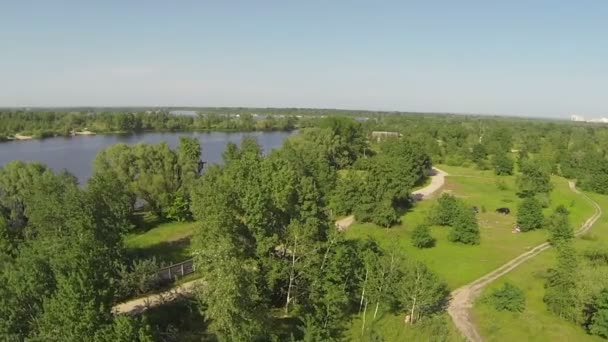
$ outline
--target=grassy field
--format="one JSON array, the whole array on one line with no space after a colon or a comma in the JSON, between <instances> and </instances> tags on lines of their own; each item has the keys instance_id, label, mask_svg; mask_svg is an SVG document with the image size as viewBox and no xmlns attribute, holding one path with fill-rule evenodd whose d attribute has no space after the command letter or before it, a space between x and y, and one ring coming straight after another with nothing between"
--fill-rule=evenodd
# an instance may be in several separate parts
<instances>
[{"instance_id":1,"label":"grassy field","mask_svg":"<svg viewBox=\"0 0 608 342\"><path fill-rule=\"evenodd\" d=\"M362 330L362 322L361 317L358 317L351 322L350 328L345 335L345 340L366 342L374 339L371 336L372 332L376 332L383 338L382 341L432 341L455 342L466 341L456 329L447 313L439 315L430 320L418 322L416 325L404 324L402 315L387 314L380 314L374 322L373 317L373 312L368 312L366 319L366 325L364 333Z\"/></svg>"},{"instance_id":2,"label":"grassy field","mask_svg":"<svg viewBox=\"0 0 608 342\"><path fill-rule=\"evenodd\" d=\"M484 292L480 298L505 282L510 282L523 289L526 294L526 310L520 314L496 311L482 300L476 302L473 309L474 318L481 335L488 341L602 341L597 337L588 335L581 327L563 320L548 311L542 300L545 292L543 278L547 269L555 264L555 251L551 249L530 260L486 288ZM590 239L575 239L576 250L584 250L593 244L603 242L608 242L608 216L604 213L588 234L594 238ZM608 208L608 196L590 195L602 208Z\"/></svg>"},{"instance_id":3,"label":"grassy field","mask_svg":"<svg viewBox=\"0 0 608 342\"><path fill-rule=\"evenodd\" d=\"M434 204L434 199L417 203L413 209L402 217L402 224L387 230L371 224L355 224L348 229L347 238L365 238L370 237L378 241L384 248L395 248L423 262L446 281L452 290L482 276L522 253L547 240L547 231L541 230L513 235L511 230L515 223L517 207L520 200L515 193L515 176L497 177L490 171L479 171L473 169L439 166L450 174L443 189L465 200L468 204L480 207L482 211L477 215L481 233L481 244L476 246L469 246L451 243L447 239L449 227L431 227L432 234L437 240L436 247L428 249L418 249L412 246L410 240L411 232L415 226L423 221ZM571 212L572 222L579 224L594 212L591 205L569 189L567 181L562 178L554 177L555 188L551 195L551 206L545 210L547 214L555 207L561 204L565 205ZM498 214L493 211L499 207L510 207L511 215ZM503 183L501 190L497 184L497 180Z\"/></svg>"},{"instance_id":4,"label":"grassy field","mask_svg":"<svg viewBox=\"0 0 608 342\"><path fill-rule=\"evenodd\" d=\"M167 263L174 263L183 261L191 257L189 248L190 246L190 238L194 231L196 223L192 222L172 222L168 223L163 223L142 233L136 233L126 236L124 242L129 253L133 253L134 257L146 258L155 257L159 261Z\"/></svg>"},{"instance_id":5,"label":"grassy field","mask_svg":"<svg viewBox=\"0 0 608 342\"><path fill-rule=\"evenodd\" d=\"M437 240L436 247L429 249L417 249L411 245L410 237L412 229L423 221L435 203L434 199L420 202L402 217L402 224L387 230L371 224L353 224L346 233L348 238L365 238L370 237L376 240L385 248L395 248L409 256L422 261L446 281L451 289L455 289L480 277L533 247L546 241L548 233L544 230L515 234L510 232L515 223L518 204L521 200L516 196L515 176L497 177L490 171L482 171L466 168L437 166L450 174L443 189L464 200L472 206L477 206L483 210L478 215L482 242L477 246L468 246L450 243L447 239L449 227L431 227L432 234ZM570 211L573 224L580 225L594 212L593 207L580 196L570 190L566 179L555 177L552 180L555 186L551 196L550 207L545 209L545 214L549 214L557 205L565 205ZM402 317L387 314L373 322L373 329L380 331L386 340L426 340L435 335L424 327L410 327L403 324ZM495 312L490 313L480 311L478 317L485 319L484 334L490 338L500 335L489 333L496 330ZM445 340L454 341L463 339L448 318L445 322ZM349 334L351 340L366 340L361 334L361 326L360 317L353 321ZM501 335L499 340L528 340L528 336L536 336L525 331L506 339ZM493 212L497 207L510 207L511 215L503 215ZM547 258L552 258L551 252L540 255L541 264L547 265ZM547 324L560 324L565 327L569 324L556 320ZM537 325L534 321L529 321L527 325L532 329ZM572 326L567 328L580 333L578 326ZM509 330L518 331L517 326L511 326ZM549 329L538 325L536 329ZM541 330L537 336L545 336ZM534 265L530 263L522 266Z\"/></svg>"}]
</instances>

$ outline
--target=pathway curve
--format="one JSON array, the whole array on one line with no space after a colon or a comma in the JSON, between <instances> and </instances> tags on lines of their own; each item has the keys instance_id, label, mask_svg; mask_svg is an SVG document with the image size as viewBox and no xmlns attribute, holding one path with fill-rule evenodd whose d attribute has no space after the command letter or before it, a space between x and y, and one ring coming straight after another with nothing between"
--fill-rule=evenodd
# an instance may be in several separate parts
<instances>
[{"instance_id":1,"label":"pathway curve","mask_svg":"<svg viewBox=\"0 0 608 342\"><path fill-rule=\"evenodd\" d=\"M445 177L449 174L442 170L433 167L429 175L431 179L431 183L424 187L416 191L412 192L412 197L416 200L421 200L426 199L433 194L443 186L445 181ZM335 222L336 227L341 231L345 230L355 222L354 215L351 215L346 217Z\"/></svg>"},{"instance_id":2,"label":"pathway curve","mask_svg":"<svg viewBox=\"0 0 608 342\"><path fill-rule=\"evenodd\" d=\"M190 295L196 287L203 282L200 278L192 281L181 284L164 292L130 300L126 302L118 304L111 310L115 314L135 314L140 313L149 308L157 306L174 300L178 298ZM431 172L431 183L423 188L413 192L412 195L415 199L420 200L428 198L443 186L447 173L434 167ZM340 230L344 230L354 223L354 216L352 215L337 221L336 225Z\"/></svg>"},{"instance_id":3,"label":"pathway curve","mask_svg":"<svg viewBox=\"0 0 608 342\"><path fill-rule=\"evenodd\" d=\"M551 247L549 243L546 242L535 247L531 250L520 255L495 270L476 280L452 292L452 299L448 308L448 312L452 319L455 325L466 338L470 341L483 341L475 327L471 318L471 309L475 300L481 293L483 288L487 285L515 268L519 265ZM585 221L575 234L577 236L586 232L592 227L602 214L602 210L599 205L585 194L580 192L575 186L574 182L570 181L569 186L572 191L579 194L593 205L595 211L593 215Z\"/></svg>"}]
</instances>

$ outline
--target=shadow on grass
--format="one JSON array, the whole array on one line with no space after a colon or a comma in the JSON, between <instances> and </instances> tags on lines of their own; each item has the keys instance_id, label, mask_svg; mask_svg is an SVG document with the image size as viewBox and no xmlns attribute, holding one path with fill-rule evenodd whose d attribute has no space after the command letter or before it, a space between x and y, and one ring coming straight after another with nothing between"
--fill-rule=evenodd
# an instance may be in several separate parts
<instances>
[{"instance_id":1,"label":"shadow on grass","mask_svg":"<svg viewBox=\"0 0 608 342\"><path fill-rule=\"evenodd\" d=\"M189 250L191 239L189 236L178 240L162 242L154 245L142 248L131 248L127 250L128 256L131 260L138 259L146 259L154 257L161 264L169 264L181 262L191 258Z\"/></svg>"},{"instance_id":2,"label":"shadow on grass","mask_svg":"<svg viewBox=\"0 0 608 342\"><path fill-rule=\"evenodd\" d=\"M134 226L132 233L142 233L146 232L151 229L156 227L163 223L169 222L169 221L158 216L150 212L146 211L138 211L132 214L131 220Z\"/></svg>"},{"instance_id":3,"label":"shadow on grass","mask_svg":"<svg viewBox=\"0 0 608 342\"><path fill-rule=\"evenodd\" d=\"M217 336L208 330L209 321L205 318L200 306L195 300L189 299L183 299L148 309L143 315L153 329L156 339L163 341L218 341Z\"/></svg>"},{"instance_id":4,"label":"shadow on grass","mask_svg":"<svg viewBox=\"0 0 608 342\"><path fill-rule=\"evenodd\" d=\"M218 337L214 332L209 330L209 324L211 321L205 317L204 312L205 308L197 300L184 298L184 299L165 304L149 309L142 314L146 319L152 328L154 333L158 340L167 341L219 341ZM291 317L278 317L278 311L272 313L267 323L268 332L276 337L278 341L291 341L293 336L296 340L301 340L303 336L302 331L297 327L301 325L301 321L297 318Z\"/></svg>"}]
</instances>

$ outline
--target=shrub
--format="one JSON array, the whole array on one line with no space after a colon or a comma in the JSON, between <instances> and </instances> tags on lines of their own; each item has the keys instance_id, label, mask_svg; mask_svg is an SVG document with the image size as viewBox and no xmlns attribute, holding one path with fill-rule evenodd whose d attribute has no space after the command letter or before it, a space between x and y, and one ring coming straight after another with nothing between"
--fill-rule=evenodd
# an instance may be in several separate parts
<instances>
[{"instance_id":1,"label":"shrub","mask_svg":"<svg viewBox=\"0 0 608 342\"><path fill-rule=\"evenodd\" d=\"M537 198L536 199L540 204L542 208L547 208L550 206L551 202L550 196L546 193L540 193L533 197Z\"/></svg>"},{"instance_id":2,"label":"shrub","mask_svg":"<svg viewBox=\"0 0 608 342\"><path fill-rule=\"evenodd\" d=\"M583 256L591 263L596 266L603 265L608 265L608 246L601 244L595 245L584 251Z\"/></svg>"},{"instance_id":3,"label":"shrub","mask_svg":"<svg viewBox=\"0 0 608 342\"><path fill-rule=\"evenodd\" d=\"M520 227L521 231L525 232L528 231L537 229L542 227L544 218L543 219L542 208L540 202L533 197L529 197L524 199L521 203L518 209L517 218L517 223Z\"/></svg>"},{"instance_id":4,"label":"shrub","mask_svg":"<svg viewBox=\"0 0 608 342\"><path fill-rule=\"evenodd\" d=\"M161 283L157 273L159 267L155 259L151 258L152 259L136 260L129 266L121 265L118 271L119 280L118 285L118 298L127 298L143 294L160 287Z\"/></svg>"},{"instance_id":5,"label":"shrub","mask_svg":"<svg viewBox=\"0 0 608 342\"><path fill-rule=\"evenodd\" d=\"M429 220L431 224L437 225L452 226L456 218L461 210L462 205L460 201L452 195L445 193L438 199L436 206L430 216Z\"/></svg>"},{"instance_id":6,"label":"shrub","mask_svg":"<svg viewBox=\"0 0 608 342\"><path fill-rule=\"evenodd\" d=\"M416 226L412 233L412 243L415 247L420 248L429 248L434 247L436 241L430 234L430 228L426 225L423 224Z\"/></svg>"},{"instance_id":7,"label":"shrub","mask_svg":"<svg viewBox=\"0 0 608 342\"><path fill-rule=\"evenodd\" d=\"M525 308L525 294L521 289L510 283L505 283L502 287L493 291L489 296L487 300L496 310L501 311L522 312Z\"/></svg>"},{"instance_id":8,"label":"shrub","mask_svg":"<svg viewBox=\"0 0 608 342\"><path fill-rule=\"evenodd\" d=\"M448 238L451 242L455 242L472 245L479 244L480 240L480 235L477 220L473 212L461 205L459 212L454 219L453 227L448 236Z\"/></svg>"}]
</instances>

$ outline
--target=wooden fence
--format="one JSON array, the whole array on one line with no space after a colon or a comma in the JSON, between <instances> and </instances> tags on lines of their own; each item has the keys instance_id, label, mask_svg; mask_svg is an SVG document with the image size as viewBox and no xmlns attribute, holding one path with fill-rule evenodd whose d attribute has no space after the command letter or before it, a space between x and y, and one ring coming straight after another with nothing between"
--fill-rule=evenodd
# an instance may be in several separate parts
<instances>
[{"instance_id":1,"label":"wooden fence","mask_svg":"<svg viewBox=\"0 0 608 342\"><path fill-rule=\"evenodd\" d=\"M193 259L190 259L185 261L162 268L157 271L157 275L160 281L173 281L180 278L184 276L195 272L195 267Z\"/></svg>"}]
</instances>

